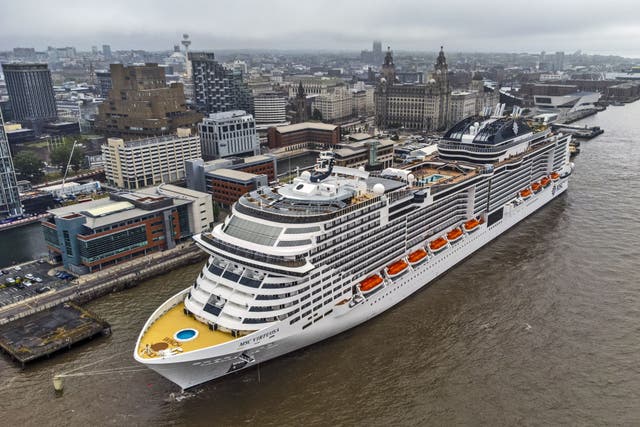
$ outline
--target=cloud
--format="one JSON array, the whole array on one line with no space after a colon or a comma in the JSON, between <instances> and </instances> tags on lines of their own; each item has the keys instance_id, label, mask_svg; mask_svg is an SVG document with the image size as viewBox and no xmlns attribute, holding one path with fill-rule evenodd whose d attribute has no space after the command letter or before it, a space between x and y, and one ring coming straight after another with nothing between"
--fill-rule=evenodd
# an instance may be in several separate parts
<instances>
[{"instance_id":1,"label":"cloud","mask_svg":"<svg viewBox=\"0 0 640 427\"><path fill-rule=\"evenodd\" d=\"M61 0L54 2L23 0L7 2L0 17L0 49L9 49L16 46L31 46L42 49L49 45L61 46L71 45L88 50L92 45L111 44L113 49L132 49L166 50L178 42L183 32L191 34L194 49L252 48L265 49L325 49L358 50L370 47L372 39L380 39L397 50L435 51L442 43L451 51L535 51L576 50L625 53L640 49L634 42L640 38L640 22L636 0L615 0L607 2L589 0L537 1L497 0L485 2L467 0L427 1L413 0L327 0L320 2L285 0L256 1L189 0L85 1Z\"/></svg>"}]
</instances>

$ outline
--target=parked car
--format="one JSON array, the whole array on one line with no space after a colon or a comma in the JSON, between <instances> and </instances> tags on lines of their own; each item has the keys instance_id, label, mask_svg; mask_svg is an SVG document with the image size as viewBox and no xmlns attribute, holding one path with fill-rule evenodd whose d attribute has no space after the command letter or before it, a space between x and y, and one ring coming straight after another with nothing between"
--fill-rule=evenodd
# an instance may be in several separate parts
<instances>
[{"instance_id":1,"label":"parked car","mask_svg":"<svg viewBox=\"0 0 640 427\"><path fill-rule=\"evenodd\" d=\"M25 277L28 279L33 279L34 277L31 273L27 273L26 275L25 273Z\"/></svg>"},{"instance_id":2,"label":"parked car","mask_svg":"<svg viewBox=\"0 0 640 427\"><path fill-rule=\"evenodd\" d=\"M20 271L23 269L19 266L15 266L14 269L16 271Z\"/></svg>"},{"instance_id":3,"label":"parked car","mask_svg":"<svg viewBox=\"0 0 640 427\"><path fill-rule=\"evenodd\" d=\"M47 286L45 286L36 289L36 293L41 294L47 292L51 290L51 288Z\"/></svg>"},{"instance_id":4,"label":"parked car","mask_svg":"<svg viewBox=\"0 0 640 427\"><path fill-rule=\"evenodd\" d=\"M9 277L5 279L5 282L8 284L14 284L16 282L14 278L10 277Z\"/></svg>"},{"instance_id":5,"label":"parked car","mask_svg":"<svg viewBox=\"0 0 640 427\"><path fill-rule=\"evenodd\" d=\"M34 276L34 277L33 281L34 279L37 283L41 283L43 281L40 277Z\"/></svg>"}]
</instances>

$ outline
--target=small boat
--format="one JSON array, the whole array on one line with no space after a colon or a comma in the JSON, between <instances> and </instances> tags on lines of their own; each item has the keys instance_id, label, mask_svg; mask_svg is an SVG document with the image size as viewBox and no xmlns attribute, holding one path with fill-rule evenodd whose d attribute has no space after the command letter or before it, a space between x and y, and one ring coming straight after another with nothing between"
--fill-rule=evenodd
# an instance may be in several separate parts
<instances>
[{"instance_id":1,"label":"small boat","mask_svg":"<svg viewBox=\"0 0 640 427\"><path fill-rule=\"evenodd\" d=\"M367 278L360 282L359 286L361 291L366 294L371 292L376 289L383 283L383 279L380 275L376 274Z\"/></svg>"},{"instance_id":2,"label":"small boat","mask_svg":"<svg viewBox=\"0 0 640 427\"><path fill-rule=\"evenodd\" d=\"M449 242L453 244L462 238L463 234L462 230L458 227L453 229L447 233L447 238Z\"/></svg>"},{"instance_id":3,"label":"small boat","mask_svg":"<svg viewBox=\"0 0 640 427\"><path fill-rule=\"evenodd\" d=\"M403 259L401 259L387 266L386 271L390 278L396 277L405 271L408 266L408 263Z\"/></svg>"},{"instance_id":4,"label":"small boat","mask_svg":"<svg viewBox=\"0 0 640 427\"><path fill-rule=\"evenodd\" d=\"M427 250L421 248L417 250L408 255L408 260L411 265L415 265L420 263L427 259Z\"/></svg>"},{"instance_id":5,"label":"small boat","mask_svg":"<svg viewBox=\"0 0 640 427\"><path fill-rule=\"evenodd\" d=\"M540 182L543 187L547 187L551 182L550 178L546 176L542 178Z\"/></svg>"},{"instance_id":6,"label":"small boat","mask_svg":"<svg viewBox=\"0 0 640 427\"><path fill-rule=\"evenodd\" d=\"M429 246L433 253L437 253L445 249L448 242L446 238L442 237L440 237L430 242Z\"/></svg>"},{"instance_id":7,"label":"small boat","mask_svg":"<svg viewBox=\"0 0 640 427\"><path fill-rule=\"evenodd\" d=\"M542 189L542 185L540 183L536 182L535 182L531 184L531 189L532 187L533 192L537 193L538 192Z\"/></svg>"},{"instance_id":8,"label":"small boat","mask_svg":"<svg viewBox=\"0 0 640 427\"><path fill-rule=\"evenodd\" d=\"M556 172L552 172L550 175L552 181L558 181L560 179L560 175Z\"/></svg>"},{"instance_id":9,"label":"small boat","mask_svg":"<svg viewBox=\"0 0 640 427\"><path fill-rule=\"evenodd\" d=\"M528 189L523 190L519 193L522 199L525 200L529 199L530 198L532 194L531 190L527 188Z\"/></svg>"},{"instance_id":10,"label":"small boat","mask_svg":"<svg viewBox=\"0 0 640 427\"><path fill-rule=\"evenodd\" d=\"M469 233L470 233L477 230L477 228L481 223L480 221L475 218L465 222L463 225L464 230Z\"/></svg>"}]
</instances>

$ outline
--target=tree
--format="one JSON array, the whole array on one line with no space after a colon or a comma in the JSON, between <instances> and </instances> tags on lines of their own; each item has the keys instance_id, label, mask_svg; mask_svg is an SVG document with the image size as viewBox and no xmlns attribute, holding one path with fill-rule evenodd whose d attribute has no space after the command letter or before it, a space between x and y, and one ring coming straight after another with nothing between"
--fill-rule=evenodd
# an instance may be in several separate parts
<instances>
[{"instance_id":1,"label":"tree","mask_svg":"<svg viewBox=\"0 0 640 427\"><path fill-rule=\"evenodd\" d=\"M41 161L33 151L21 151L13 158L14 166L19 175L23 178L38 182L44 175L43 169L45 164Z\"/></svg>"},{"instance_id":2,"label":"tree","mask_svg":"<svg viewBox=\"0 0 640 427\"><path fill-rule=\"evenodd\" d=\"M50 155L51 163L60 168L63 173L68 162L72 151L73 143L64 143L66 144L59 145L52 149ZM78 172L84 163L85 153L83 148L77 143L76 146L73 150L73 154L70 165L75 172Z\"/></svg>"},{"instance_id":3,"label":"tree","mask_svg":"<svg viewBox=\"0 0 640 427\"><path fill-rule=\"evenodd\" d=\"M323 117L321 111L314 107L312 115L312 120L322 121L323 119Z\"/></svg>"}]
</instances>

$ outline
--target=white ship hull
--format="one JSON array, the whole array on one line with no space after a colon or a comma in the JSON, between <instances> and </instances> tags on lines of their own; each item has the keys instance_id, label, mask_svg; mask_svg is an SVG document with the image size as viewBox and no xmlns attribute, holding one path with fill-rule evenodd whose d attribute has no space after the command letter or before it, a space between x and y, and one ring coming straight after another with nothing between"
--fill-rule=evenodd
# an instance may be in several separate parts
<instances>
[{"instance_id":1,"label":"white ship hull","mask_svg":"<svg viewBox=\"0 0 640 427\"><path fill-rule=\"evenodd\" d=\"M185 389L258 364L317 342L359 325L395 305L426 285L461 261L564 192L568 185L568 178L563 178L518 205L506 204L502 219L490 226L485 222L471 233L465 233L463 238L416 266L408 267L406 272L392 281L387 279L384 286L359 303L351 307L346 303L335 306L332 313L304 328L305 320L292 324L286 320L227 343L183 354L153 359L143 359L135 352L134 358ZM149 320L143 331L162 313L183 299L188 289L163 304Z\"/></svg>"}]
</instances>

